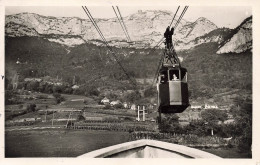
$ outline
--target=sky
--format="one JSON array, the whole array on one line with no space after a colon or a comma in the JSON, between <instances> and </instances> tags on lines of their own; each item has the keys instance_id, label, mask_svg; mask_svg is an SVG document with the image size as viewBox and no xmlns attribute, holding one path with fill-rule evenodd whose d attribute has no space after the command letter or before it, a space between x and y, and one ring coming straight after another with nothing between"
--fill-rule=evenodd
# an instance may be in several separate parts
<instances>
[{"instance_id":1,"label":"sky","mask_svg":"<svg viewBox=\"0 0 260 165\"><path fill-rule=\"evenodd\" d=\"M252 8L248 6L189 6L189 7L183 18L189 21L194 21L200 17L204 17L208 19L214 23L219 27L223 27L234 28L240 24L244 19L252 15ZM48 7L44 6L10 6L5 8L6 15L15 14L24 12L35 13L46 16L65 17L77 17L81 18L86 19L87 17L83 10L80 6L62 6L56 7L52 6ZM152 6L119 6L120 11L123 17L137 12L139 10L166 10L170 11L174 14L177 9L177 6L158 6L160 7ZM90 6L88 8L94 18L109 18L116 17L111 6ZM178 13L180 14L184 6L181 6Z\"/></svg>"}]
</instances>

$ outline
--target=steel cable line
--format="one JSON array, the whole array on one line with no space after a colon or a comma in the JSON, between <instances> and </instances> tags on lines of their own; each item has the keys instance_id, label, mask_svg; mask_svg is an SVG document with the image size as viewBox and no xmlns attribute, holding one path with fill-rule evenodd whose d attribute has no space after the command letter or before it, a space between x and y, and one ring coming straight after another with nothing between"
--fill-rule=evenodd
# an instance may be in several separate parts
<instances>
[{"instance_id":1,"label":"steel cable line","mask_svg":"<svg viewBox=\"0 0 260 165\"><path fill-rule=\"evenodd\" d=\"M175 29L177 27L182 19L188 8L188 6L185 6L185 7L179 19L174 27Z\"/></svg>"},{"instance_id":2,"label":"steel cable line","mask_svg":"<svg viewBox=\"0 0 260 165\"><path fill-rule=\"evenodd\" d=\"M113 56L118 64L124 72L125 74L134 86L135 87L137 86L133 80L131 78L127 72L119 61L115 53L112 49L108 44L108 43L103 35L95 21L92 16L87 7L85 6L85 9L87 10L84 10L85 12L89 18L92 22L94 26L105 43L107 47L110 51ZM82 7L83 9L84 9L84 7Z\"/></svg>"},{"instance_id":3,"label":"steel cable line","mask_svg":"<svg viewBox=\"0 0 260 165\"><path fill-rule=\"evenodd\" d=\"M129 41L131 41L130 36L128 32L127 28L123 20L123 18L120 11L118 6L116 6L119 14L122 22L125 28L126 32L128 36Z\"/></svg>"},{"instance_id":4,"label":"steel cable line","mask_svg":"<svg viewBox=\"0 0 260 165\"><path fill-rule=\"evenodd\" d=\"M177 14L180 7L181 6L178 6L177 11L176 11L174 16L169 26L171 26L175 18L176 14Z\"/></svg>"},{"instance_id":5,"label":"steel cable line","mask_svg":"<svg viewBox=\"0 0 260 165\"><path fill-rule=\"evenodd\" d=\"M107 41L102 33L100 29L96 23L90 12L86 6L85 7L86 10L84 10L86 13L88 17L89 17L92 22L94 26L97 30L99 34L105 43L107 47L108 47L111 52L113 52L112 48L110 47ZM124 51L122 52L125 54L126 54Z\"/></svg>"},{"instance_id":6,"label":"steel cable line","mask_svg":"<svg viewBox=\"0 0 260 165\"><path fill-rule=\"evenodd\" d=\"M83 9L86 14L89 18L92 23L98 32L101 37L101 38L105 43L106 45L106 41L103 35L98 27L95 23L95 22L88 9L86 7L86 9L82 6Z\"/></svg>"},{"instance_id":7,"label":"steel cable line","mask_svg":"<svg viewBox=\"0 0 260 165\"><path fill-rule=\"evenodd\" d=\"M117 14L116 10L115 9L113 5L112 7L114 12L120 24L127 39L128 40L129 40L128 36L123 24L122 23L118 15Z\"/></svg>"},{"instance_id":8,"label":"steel cable line","mask_svg":"<svg viewBox=\"0 0 260 165\"><path fill-rule=\"evenodd\" d=\"M86 9L89 13L89 15L87 14L88 16L91 20L96 29L99 33L101 37L104 41L107 47L111 53L114 57L116 61L121 68L124 72L133 85L136 87L136 85L132 79L130 77L127 72L119 61L117 57L112 49L108 44L105 38L97 25L92 16L87 8L88 7L85 7Z\"/></svg>"},{"instance_id":9,"label":"steel cable line","mask_svg":"<svg viewBox=\"0 0 260 165\"><path fill-rule=\"evenodd\" d=\"M179 18L174 27L175 30L176 28L180 22L181 20L188 8L188 6L185 6L185 7L182 12Z\"/></svg>"},{"instance_id":10,"label":"steel cable line","mask_svg":"<svg viewBox=\"0 0 260 165\"><path fill-rule=\"evenodd\" d=\"M83 9L87 15L94 26L98 32L101 37L101 38L105 44L106 46L107 44L107 42L100 30L94 20L92 16L87 8L86 9L82 6ZM109 56L108 56L111 61L113 61L113 59Z\"/></svg>"}]
</instances>

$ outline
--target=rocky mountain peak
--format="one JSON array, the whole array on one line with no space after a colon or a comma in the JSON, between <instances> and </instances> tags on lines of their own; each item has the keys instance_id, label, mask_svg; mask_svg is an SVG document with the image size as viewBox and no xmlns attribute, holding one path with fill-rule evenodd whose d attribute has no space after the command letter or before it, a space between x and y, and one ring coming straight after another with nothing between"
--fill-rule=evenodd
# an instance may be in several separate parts
<instances>
[{"instance_id":1,"label":"rocky mountain peak","mask_svg":"<svg viewBox=\"0 0 260 165\"><path fill-rule=\"evenodd\" d=\"M240 25L235 28L233 32L230 36L225 42L221 44L219 49L217 52L217 54L230 53L230 52L237 53L246 52L244 51L251 50L252 48L252 16L251 16L247 18L240 24Z\"/></svg>"},{"instance_id":2,"label":"rocky mountain peak","mask_svg":"<svg viewBox=\"0 0 260 165\"><path fill-rule=\"evenodd\" d=\"M199 22L210 21L204 17L200 17L194 22Z\"/></svg>"},{"instance_id":3,"label":"rocky mountain peak","mask_svg":"<svg viewBox=\"0 0 260 165\"><path fill-rule=\"evenodd\" d=\"M75 46L85 42L100 43L96 41L101 39L89 19L82 19L74 17L57 17L43 16L32 13L19 13L21 14L7 15L5 23L7 28L5 30L7 36L37 36L46 38L50 41L55 42L69 46ZM128 30L131 40L136 42L131 47L150 47L155 45L161 38L166 28L172 20L174 13L164 10L140 10L135 13L123 18ZM214 23L203 17L201 17L194 22L190 22L183 19L180 22L175 32L174 37L175 42L185 44L189 43L196 38L204 35L218 28ZM126 42L126 38L120 25L117 19L115 18L99 19L95 19L103 34L111 46L131 46ZM185 48L178 43L176 49L180 49ZM173 23L174 26L179 17L178 14Z\"/></svg>"},{"instance_id":4,"label":"rocky mountain peak","mask_svg":"<svg viewBox=\"0 0 260 165\"><path fill-rule=\"evenodd\" d=\"M180 31L183 35L182 37L184 42L187 43L191 41L200 36L202 36L218 28L216 25L207 19L203 17L199 17L195 22L187 22Z\"/></svg>"},{"instance_id":5,"label":"rocky mountain peak","mask_svg":"<svg viewBox=\"0 0 260 165\"><path fill-rule=\"evenodd\" d=\"M215 24L206 18L205 17L201 17L199 18L194 22L197 24L206 24L216 27L214 28L218 28Z\"/></svg>"},{"instance_id":6,"label":"rocky mountain peak","mask_svg":"<svg viewBox=\"0 0 260 165\"><path fill-rule=\"evenodd\" d=\"M126 20L152 20L152 21L161 19L165 20L166 19L171 19L172 15L172 12L168 11L160 10L138 10L138 12L130 15L126 17Z\"/></svg>"}]
</instances>

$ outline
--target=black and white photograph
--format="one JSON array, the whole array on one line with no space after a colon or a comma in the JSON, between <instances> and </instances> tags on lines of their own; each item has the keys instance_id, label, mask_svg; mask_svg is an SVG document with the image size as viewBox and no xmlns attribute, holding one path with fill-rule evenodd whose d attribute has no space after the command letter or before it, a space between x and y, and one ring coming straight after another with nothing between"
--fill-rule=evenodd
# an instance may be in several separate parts
<instances>
[{"instance_id":1,"label":"black and white photograph","mask_svg":"<svg viewBox=\"0 0 260 165\"><path fill-rule=\"evenodd\" d=\"M4 71L1 76L3 86L4 108L1 112L4 123L4 158L179 158L252 159L253 137L253 59L253 42L254 18L252 5L234 6L205 6L178 4L160 6L151 4L149 5L122 5L118 4L102 5L79 4L78 6L31 6L13 5L4 7Z\"/></svg>"}]
</instances>

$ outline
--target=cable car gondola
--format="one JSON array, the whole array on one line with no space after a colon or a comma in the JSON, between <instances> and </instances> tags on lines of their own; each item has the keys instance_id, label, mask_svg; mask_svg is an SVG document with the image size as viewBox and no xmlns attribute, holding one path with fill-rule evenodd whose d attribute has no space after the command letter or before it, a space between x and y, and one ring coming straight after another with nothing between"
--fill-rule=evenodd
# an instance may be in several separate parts
<instances>
[{"instance_id":1,"label":"cable car gondola","mask_svg":"<svg viewBox=\"0 0 260 165\"><path fill-rule=\"evenodd\" d=\"M163 113L180 113L184 111L189 105L188 92L187 75L187 71L185 68L178 66L170 66L166 67L164 66L160 69L159 73L158 90L158 97L160 112Z\"/></svg>"},{"instance_id":2,"label":"cable car gondola","mask_svg":"<svg viewBox=\"0 0 260 165\"><path fill-rule=\"evenodd\" d=\"M158 97L159 113L180 113L184 111L190 104L189 103L188 87L187 78L187 69L183 67L181 67L180 62L175 51L174 50L172 46L170 49L166 48L164 54L164 61L159 71L158 78L157 86L158 90Z\"/></svg>"}]
</instances>

